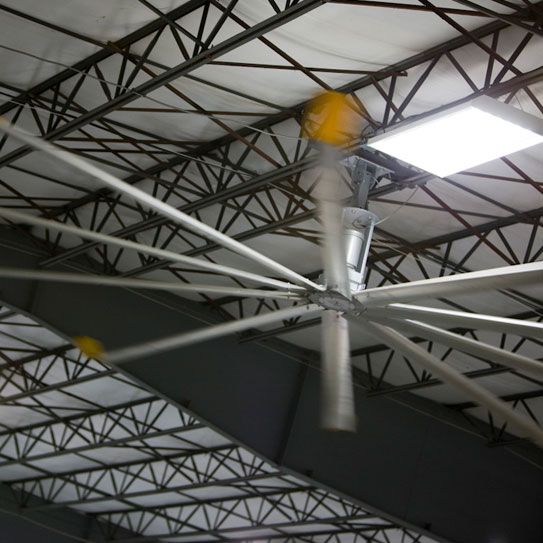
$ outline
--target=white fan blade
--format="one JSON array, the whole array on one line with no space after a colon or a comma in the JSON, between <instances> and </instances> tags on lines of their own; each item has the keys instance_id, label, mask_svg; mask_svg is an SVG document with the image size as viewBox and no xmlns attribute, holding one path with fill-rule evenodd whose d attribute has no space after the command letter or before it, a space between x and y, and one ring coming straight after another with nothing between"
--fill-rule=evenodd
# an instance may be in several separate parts
<instances>
[{"instance_id":1,"label":"white fan blade","mask_svg":"<svg viewBox=\"0 0 543 543\"><path fill-rule=\"evenodd\" d=\"M348 322L339 312L332 310L325 310L322 315L322 398L321 415L323 428L334 430L355 431L356 427L356 416L355 418L349 339Z\"/></svg>"},{"instance_id":2,"label":"white fan blade","mask_svg":"<svg viewBox=\"0 0 543 543\"><path fill-rule=\"evenodd\" d=\"M328 310L323 313L322 324L322 426L327 429L354 431L356 426L350 360L348 322L339 312ZM329 290L336 291L350 298L350 286L347 266L342 207L340 203L341 178L338 168L339 160L338 151L328 144L322 144L322 162L320 183L316 192L319 214L323 230L322 256L326 285Z\"/></svg>"},{"instance_id":3,"label":"white fan blade","mask_svg":"<svg viewBox=\"0 0 543 543\"><path fill-rule=\"evenodd\" d=\"M482 291L506 289L533 284L543 284L543 262L535 262L533 263L523 264L474 272L465 273L442 277L365 290L356 295L356 299L368 308L401 302L407 302L422 298L426 299L456 295L468 294L473 291Z\"/></svg>"},{"instance_id":4,"label":"white fan blade","mask_svg":"<svg viewBox=\"0 0 543 543\"><path fill-rule=\"evenodd\" d=\"M500 364L515 370L520 371L538 380L543 380L543 363L531 359L525 356L510 352L488 344L424 323L411 320L388 320L384 323L392 327L424 338L492 362Z\"/></svg>"},{"instance_id":5,"label":"white fan blade","mask_svg":"<svg viewBox=\"0 0 543 543\"><path fill-rule=\"evenodd\" d=\"M338 168L339 160L338 151L323 143L321 175L319 184L315 193L317 199L319 216L321 221L323 234L322 253L322 259L327 288L338 292L350 298L350 290L346 256L343 220L343 208L341 204L341 177Z\"/></svg>"},{"instance_id":6,"label":"white fan blade","mask_svg":"<svg viewBox=\"0 0 543 543\"><path fill-rule=\"evenodd\" d=\"M321 307L316 304L296 306L234 321L219 324L196 330L173 335L109 352L103 357L105 361L117 364L156 354L190 345L215 339L227 335L278 322L284 320L304 315L310 315L322 311Z\"/></svg>"},{"instance_id":7,"label":"white fan blade","mask_svg":"<svg viewBox=\"0 0 543 543\"><path fill-rule=\"evenodd\" d=\"M176 253L172 251L146 245L126 239L105 234L52 220L43 219L26 213L22 213L12 209L0 207L0 217L23 224L31 224L46 229L74 235L81 238L136 251L140 253L151 255L167 261L180 263L198 269L208 270L215 273L228 276L236 277L276 288L286 289L291 291L304 292L305 287L288 283L282 281L208 261Z\"/></svg>"},{"instance_id":8,"label":"white fan blade","mask_svg":"<svg viewBox=\"0 0 543 543\"><path fill-rule=\"evenodd\" d=\"M407 304L390 304L383 308L368 309L368 317L379 317L399 319L412 319L420 321L427 321L433 324L441 324L448 327L459 327L489 330L505 333L515 334L524 337L532 337L543 342L543 323L509 318L444 309L439 309Z\"/></svg>"},{"instance_id":9,"label":"white fan blade","mask_svg":"<svg viewBox=\"0 0 543 543\"><path fill-rule=\"evenodd\" d=\"M342 221L342 208L337 202L324 201L319 203L319 214L323 227L322 259L327 288L338 292L350 298L350 290L348 272L346 261L346 255L344 233Z\"/></svg>"},{"instance_id":10,"label":"white fan blade","mask_svg":"<svg viewBox=\"0 0 543 543\"><path fill-rule=\"evenodd\" d=\"M527 437L543 449L543 430L532 421L512 409L504 402L439 359L395 330L374 322L365 321L360 324L369 332L380 341L399 352L407 358L418 363L429 372L468 395L472 401L486 408L507 423L523 437Z\"/></svg>"},{"instance_id":11,"label":"white fan blade","mask_svg":"<svg viewBox=\"0 0 543 543\"><path fill-rule=\"evenodd\" d=\"M187 214L144 191L118 178L76 155L45 140L32 135L10 124L4 119L0 117L0 130L30 146L47 154L83 172L96 179L113 190L123 194L146 207L198 234L224 247L266 267L298 284L316 290L323 290L321 286L306 278L294 271Z\"/></svg>"},{"instance_id":12,"label":"white fan blade","mask_svg":"<svg viewBox=\"0 0 543 543\"><path fill-rule=\"evenodd\" d=\"M223 295L228 296L250 297L280 299L300 299L300 295L292 294L287 292L222 286L218 285L207 285L166 281L159 281L143 279L135 279L123 277L60 272L0 267L0 277L22 280L31 280L73 283L124 288L163 290L174 292L191 292Z\"/></svg>"}]
</instances>

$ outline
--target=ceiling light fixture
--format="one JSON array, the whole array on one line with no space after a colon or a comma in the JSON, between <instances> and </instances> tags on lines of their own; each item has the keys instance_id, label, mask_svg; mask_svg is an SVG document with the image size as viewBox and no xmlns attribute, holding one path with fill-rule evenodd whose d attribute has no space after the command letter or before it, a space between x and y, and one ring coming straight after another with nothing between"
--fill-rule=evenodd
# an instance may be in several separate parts
<instances>
[{"instance_id":1,"label":"ceiling light fixture","mask_svg":"<svg viewBox=\"0 0 543 543\"><path fill-rule=\"evenodd\" d=\"M481 96L465 104L448 109L426 118L407 123L369 140L368 145L373 148L441 177L453 174L543 142L543 120L487 96Z\"/></svg>"}]
</instances>

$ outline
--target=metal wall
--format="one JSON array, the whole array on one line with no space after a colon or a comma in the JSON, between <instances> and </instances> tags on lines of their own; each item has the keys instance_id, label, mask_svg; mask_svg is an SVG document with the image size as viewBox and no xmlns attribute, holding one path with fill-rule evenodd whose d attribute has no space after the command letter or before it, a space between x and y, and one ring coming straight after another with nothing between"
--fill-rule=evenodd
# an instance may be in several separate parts
<instances>
[{"instance_id":1,"label":"metal wall","mask_svg":"<svg viewBox=\"0 0 543 543\"><path fill-rule=\"evenodd\" d=\"M66 508L59 508L53 512L29 511L22 510L15 506L10 491L7 487L0 484L0 542L5 543L73 543L77 541L102 542L104 538L98 523L91 517ZM121 528L119 532L129 536L128 531Z\"/></svg>"}]
</instances>

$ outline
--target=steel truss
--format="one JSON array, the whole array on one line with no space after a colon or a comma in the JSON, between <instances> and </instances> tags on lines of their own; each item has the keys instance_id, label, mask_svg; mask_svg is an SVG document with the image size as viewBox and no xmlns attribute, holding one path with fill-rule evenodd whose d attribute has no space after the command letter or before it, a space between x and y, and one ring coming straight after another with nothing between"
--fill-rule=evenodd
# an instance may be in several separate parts
<instances>
[{"instance_id":1,"label":"steel truss","mask_svg":"<svg viewBox=\"0 0 543 543\"><path fill-rule=\"evenodd\" d=\"M274 144L286 164L264 175L258 175L248 181L231 173L225 180L224 170L219 177L211 167L195 163L199 180L188 178L184 173L192 166L187 158L176 157L165 166L161 164L144 173L153 176L160 175L163 170L181 163L182 170L174 170L176 189L169 186L162 199L171 202L173 195L180 196L178 190L184 190L183 200L191 202L179 207L186 212L196 214L208 206L219 204L223 206L215 225L224 232L236 229L236 222L250 221L251 229L233 236L243 241L265 234L291 235L314 241L318 238L314 229L296 227L298 223L307 221L312 215L312 207L302 200L310 195L310 191L303 191L296 184L301 174L311 163L310 159L289 157L279 138L274 138ZM477 87L455 58L453 52L469 43L468 37L454 40L432 52L403 63L397 69L412 69L427 65L427 69L412 88L408 98L399 106L394 106L392 79L397 76L365 78L343 90L356 91L360 89L390 87L391 91L383 100L382 120L378 122L374 113L372 126L376 128L389 125L402 118L402 113L416 94L432 79L432 72L443 63L453 63L460 78L468 83L473 91L465 99L481 92L501 95L508 92L511 100L515 93L541 78L541 69L525 75L514 68L514 60L518 58L529 43L531 34L519 36L519 45L508 61L502 60L514 76L504 84L503 79L509 71L504 68L492 82L487 76L484 87ZM165 247L171 244L190 243L187 254L194 256L206 254L218 246L211 244L196 247L182 232L168 225L164 219L149 216L139 209L144 221L125 226L115 212L116 206L128 205L117 199L111 200L100 190L92 210L92 221L88 226L94 229L113 228L115 235L133 237L144 232L152 232L155 243ZM239 160L228 159L228 152L240 152L221 140L214 142L212 147L219 153L222 164L234 165L241 170L245 161L249 160L256 151L248 145ZM426 183L428 177L413 174L404 179L399 178L389 186L376 189L371 197L382 201L384 195L417 183ZM71 202L68 208L40 208L48 215L57 215L64 221L80 221L74 214L78 206L89 204L89 195L79 201ZM123 271L124 275L135 275L166 267L168 263L141 257L142 266ZM444 202L437 202L436 209L455 215L466 228L457 235L477 233L479 229L467 223L461 210L454 210ZM97 244L85 243L80 247L64 252L43 263L50 265L85 252ZM124 254L120 250L113 255L100 250L96 256L104 261L104 269L111 273ZM505 26L493 24L474 34L479 38L493 35L493 43L498 44L500 34L508 30ZM528 184L541 191L538 184L514 164L509 164L516 176L499 182L515 181ZM508 217L497 219L506 222L525 219L506 205L493 202L499 208L514 213ZM497 53L490 50L488 54L487 74L491 74ZM280 184L288 181L288 194L269 187L273 184ZM272 121L258 122L257 128L271 129ZM55 238L50 250L55 251L62 240L61 236ZM143 178L142 173L127 179L131 184ZM488 201L488 197L470 190L470 195ZM154 190L159 195L161 190L161 180L157 178ZM225 212L229 209L235 210L226 225ZM212 192L202 192L201 178ZM253 145L263 135L255 132ZM246 194L242 204L234 197ZM491 244L492 249L503 257L504 253ZM529 94L539 109L543 109L534 96ZM422 189L435 198L428 185ZM295 155L306 152L297 145ZM286 196L288 201L282 212L280 208ZM525 216L540 217L535 210ZM389 122L390 110L398 110ZM207 156L198 150L197 157ZM253 211L257 204L260 212ZM194 199L200 193L203 197Z\"/></svg>"},{"instance_id":2,"label":"steel truss","mask_svg":"<svg viewBox=\"0 0 543 543\"><path fill-rule=\"evenodd\" d=\"M312 190L302 190L297 184L301 175L312 163L311 159L298 157L309 150L297 145L294 156L290 156L279 138L274 138L273 142L281 157L282 164L273 159L271 163L279 168L249 180L233 173L217 175L212 167L179 156L144 173L156 178L154 191L158 196L167 187L162 197L164 201L171 202L178 197L189 203L179 206L183 211L196 214L209 206L219 204L223 206L214 225L226 233L238 230L237 223L249 223L252 227L233 236L241 242L268 233L301 237L315 242L319 236L314 229L296 226L307 221L313 214L312 205L307 202ZM519 45L509 60L500 59L507 65L493 80L485 79L485 86L477 87L453 55L459 48L468 47L468 38L457 39L429 53L396 66L397 70L427 68L411 89L408 98L398 106L394 105L394 76L365 78L343 90L357 91L371 88L379 90L389 85L391 90L383 99L380 122L378 114L372 113L372 130L402 120L402 113L416 94L432 81L432 73L444 63L453 63L460 78L469 84L473 92L461 99L467 99L481 92L500 95L507 93L510 100L520 89L525 89L539 109L543 108L526 86L541 78L541 70L535 69L532 73L524 74L514 67L514 61L530 43L530 33L518 37ZM155 244L165 247L182 244L189 249L185 252L192 256L203 255L218 247L212 244L198 246L184 235L183 231L168 225L164 219L151 216L138 209L143 221L126 226L119 218L117 206L129 206L121 200L108 198L104 191L99 191L92 206L91 223L85 226L95 229L111 228L115 235L136 239L136 234L152 234ZM193 153L198 157L214 157L222 163L253 175L252 170L243 170L243 163L252 159L256 152L254 147L263 136L260 132L254 132L252 142L238 159L228 159L229 153L239 156L239 150L231 141L225 144L222 138L210 144L213 149L205 154L203 149ZM422 189L433 198L438 198L427 185L428 177L413 173L404 178L396 176L393 184L377 188L370 197L380 201L387 195L403 187L423 183ZM54 208L37 205L43 214L57 216L63 221L79 223L80 219L74 214L79 206L91 204L90 194L65 206ZM481 238L478 227L470 226L461 210L455 210L445 202L439 200L435 208L456 217L465 228L456 235L473 233ZM168 268L167 263L140 256L142 266L122 271L126 275L135 275L162 268L168 269L178 276L178 270ZM43 263L48 265L61 262L98 246L94 243L84 243L80 247L59 253ZM92 255L104 261L104 269L111 273L122 259L123 251L113 253L97 250ZM518 182L529 185L541 192L540 185L511 162L512 178L496 180L500 182ZM524 220L529 216L534 220L540 216L536 209L526 215L517 213L506 205L493 201L497 208L512 213L509 217L496 219L508 223ZM498 44L500 34L509 31L504 25L493 24L474 34L481 38L493 35L493 43ZM256 124L255 128L270 130L273 124L282 121L266 119ZM495 51L489 51L486 74L490 73L498 55ZM508 262L514 261L486 239L485 243ZM48 248L56 253L63 236L57 236ZM469 189L470 196L488 201L488 197ZM143 178L143 174L137 174L126 179L134 184ZM175 175L175 189L165 177ZM515 75L504 84L504 77L510 72ZM195 177L185 173L195 167ZM119 135L121 141L126 141L125 136ZM392 118L390 111L398 110ZM201 179L209 191L202 187ZM275 185L286 188L271 188ZM468 190L455 184L461 190Z\"/></svg>"},{"instance_id":3,"label":"steel truss","mask_svg":"<svg viewBox=\"0 0 543 543\"><path fill-rule=\"evenodd\" d=\"M318 69L302 67L263 34L319 6L320 1L269 2L275 13L251 28L235 14L233 1L226 8L216 1L191 1L113 44L99 44L101 51L28 91L22 91L0 107L0 113L51 140L126 173L130 185L150 179L149 189L154 195L199 219L205 210L217 210L214 227L242 242L269 234L299 238L318 244L321 235L314 224L313 187L303 183L303 175L313 164L312 149L301 143L287 145L281 135L298 133L303 104L288 108L243 94L246 100L267 109L255 124L241 128L223 119L229 115L249 118L255 111L219 112L206 110L170 83L182 76L239 96L239 91L202 80L191 73L205 64L219 64L219 56L256 38L283 56L291 66L325 88ZM209 504L202 500L187 501L195 517L200 510L207 520L189 527L196 533L234 540L277 515L284 517L269 522L275 535L261 534L258 539L285 540L297 537L330 542L346 531L361 541L387 541L387 532L402 532L406 541L422 541L420 537L385 521L365 526L369 514L330 495L288 480L289 491L268 488L266 480L282 475L232 444L206 449L183 437L184 431L202 429L197 421L182 411L175 425L161 426L159 414L171 409L164 400L153 397L104 364L82 358L64 345L7 361L2 368L1 405L28 409L45 420L0 432L0 468L19 464L40 471L38 476L18 479L9 483L24 506L32 494L43 500L42 506L98 504L114 499L123 504L123 512L96 511L99 518L141 533L160 519L169 529L159 534L167 539L191 524L180 513L188 490L227 483L243 490L244 497ZM458 38L374 74L367 75L338 89L373 107L364 112L367 134L396 124L410 115L410 103L439 77L439 68L452 66L466 90L453 104L484 93L511 101L522 92L543 115L543 106L529 87L543 78L539 65L527 69L521 61L540 33L540 4L470 32L453 20L456 15L495 16L472 9L439 9L425 0L417 9L434 13L459 31ZM469 270L472 257L483 248L504 265L536 261L543 255L542 207L525 213L447 178L444 182L497 208L493 215L457 209L433 192L432 178L388 161L392 182L375 187L369 199L417 209L421 205L396 198L418 187L436 203L424 207L453 216L461 226L457 232L413 243L378 228L379 239L369 259L370 281L382 285L430 277L438 265L440 275ZM62 179L52 179L17 163L32 150L23 146L0 157L5 173L16 172L79 191L80 197L66 201L30 194L1 197L4 204L35 210L42 216L137 241L144 236L147 244L207 258L219 246L205 242L105 189L90 192ZM225 133L210 142L174 141L107 116L112 112L135 111L129 104L163 86L179 108L192 109L207 117ZM431 387L441 383L427 372L415 370L405 358L378 345L352 352L361 361L356 379L371 397ZM188 270L169 262L140 254L138 267L126 265L124 249L112 250L91 241L66 250L64 237L47 231L42 239L29 233L48 255L41 264L49 267L88 253L104 273L136 276L162 269L183 280ZM49 472L31 463L72 454L89 461L88 453L110 445L145 455L145 459L60 473ZM69 386L86 384L109 378L136 389L143 397L118 405L105 406L66 390ZM272 301L206 300L225 319L247 316L275 308ZM515 439L489 416L487 425L471 416L473 403L449 406L464 413L472 426L493 444L509 444ZM543 186L513 161L504 158L510 176L484 176L498 183L514 183L540 197ZM180 476L198 481L174 485L180 504L145 509L131 499L171 491L164 485ZM522 377L529 386L527 391L501 398L540 423L529 407L542 396L527 377ZM165 66L152 60L154 48L173 36L184 61L176 66ZM239 341L253 341L295 331L319 322L292 319L276 330L242 335ZM311 516L311 504L333 502L334 519L324 531L309 527L320 520ZM502 334L497 342L516 352L543 342ZM506 294L530 307L521 318L541 320L541 303L511 291ZM469 70L460 59L473 50L484 56L483 79ZM521 223L528 232L528 246L518 249L508 239L512 227ZM86 89L96 86L101 93L102 105L89 111L80 99ZM413 378L393 385L388 380L392 363L406 365ZM57 392L77 404L76 410L42 401L39 395ZM509 371L486 360L483 368L465 373L474 379ZM214 42L226 20L236 22L241 33L218 44ZM170 436L183 455L170 454L171 443L161 448L145 440ZM416 9L412 6L362 1L359 7L378 5L384 9ZM198 35L183 23L188 14L200 17ZM503 54L500 44L513 34L517 45ZM290 501L300 491L308 500L304 508ZM218 23L210 28L205 23L213 10L219 14ZM111 480L111 491L98 490L96 482ZM285 528L296 525L308 528L294 536ZM403 270L414 258L418 275ZM129 223L121 218L124 210L139 218ZM461 329L458 333L478 339L477 331ZM205 457L209 467L202 471L195 458ZM144 38L148 44L143 53L133 52ZM264 171L253 168L257 157L265 166ZM227 467L229 477L220 478L217 471ZM254 515L250 500L258 502L259 514ZM115 528L111 525L105 536L115 539ZM241 523L234 528L225 528L233 518ZM141 110L159 113L157 104ZM62 367L62 378L48 379ZM432 342L420 341L427 350L434 348ZM337 516L338 503L346 514ZM439 355L445 361L451 349ZM368 150L358 153L368 159Z\"/></svg>"},{"instance_id":4,"label":"steel truss","mask_svg":"<svg viewBox=\"0 0 543 543\"><path fill-rule=\"evenodd\" d=\"M237 173L221 171L183 156L175 156L166 162L160 157L157 165L126 179L132 184L149 177L154 180L153 192L167 202L187 202L179 208L194 215L210 206L222 205L215 226L225 233L238 230L237 223L249 222L252 228L232 236L242 242L267 233L299 237L314 242L318 241L319 233L312 227L304 228L302 224L312 217L311 187L305 190L299 186L301 174L313 165L313 158L303 156L312 150L297 143L294 150L286 148L281 137L271 137L276 151L271 155L257 146L266 136L247 127L200 146L190 143L177 146L198 160L204 159L236 169ZM37 131L49 139L62 143L72 130L79 130L87 122L110 132L110 143L127 142L132 150L143 150L129 133L137 133L133 126L116 124L114 128L103 114L147 92L130 93L127 89L137 76L146 73L150 90L195 67L191 62L203 51L203 35L196 39L192 57L185 51L185 63L175 68L154 65L150 58L164 31L173 33L179 46L190 33L183 29L183 17L200 9L203 23L208 15L203 2L190 2L77 65L78 74L68 69L2 107L5 114L11 110L12 121L17 121L28 106L33 108ZM508 23L499 20L471 33L460 28L461 37L370 76L366 76L342 88L357 97L370 91L378 94L383 101L376 109L366 113L369 131L377 130L403 120L411 102L433 79L442 65L453 66L459 79L466 83L468 92L454 103L482 93L513 99L518 92L525 92L541 112L543 107L528 87L542 78L541 68L521 72L514 64L534 39L534 32L517 32L517 45L506 59L500 52L501 35L512 32ZM389 196L408 187L420 186L437 203L432 209L454 216L465 228L454 233L414 244L379 231L392 250L374 250L369 262L372 275L381 277L378 284L407 280L398 270L407 253L415 256L423 277L429 277L420 258L443 260L442 270L469 271L464 265L480 246L486 246L506 264L535 261L543 252L540 227L542 208L520 213L503 203L491 200L499 212L483 225L471 226L468 217L481 218L477 213L456 210L436 196L429 185L430 177L390 163L386 164L396 171L392 183L375 189L369 198L382 202L395 203ZM28 197L27 202L47 216L55 216L64 222L81 224L76 210L83 206L92 206L90 229L112 229L115 235L137 240L137 235L152 233L155 245L165 248L183 243L189 256L205 255L218 247L213 244L197 245L163 218L151 216L102 190L60 206L44 206ZM160 260L140 255L141 267L128 269L122 266L123 249L113 253L90 241L70 250L61 250L63 236L46 236L46 247L54 256L44 260L43 265L57 264L94 249L92 256L102 261L105 272L134 276L163 268L180 278L185 270ZM93 73L102 79L100 63L113 57L119 65L116 92L102 84L104 106L90 116L77 101L78 92L93 81L87 76ZM484 81L478 83L458 59L464 51L475 47L487 57ZM270 302L262 301L256 305L240 300L229 304L219 301L213 302L225 319L264 311ZM530 242L523 255L516 254L507 238L507 227L520 223L530 225ZM503 159L513 173L508 178L493 177L499 183L516 182L543 193L541 185L507 159ZM279 113L256 122L255 128L272 135L284 129L284 108L277 106ZM455 241L472 238L474 243L459 262L431 253L432 248L450 256ZM396 98L402 75L416 70L420 73L400 103ZM260 176L243 164L253 161L256 154L275 168ZM124 225L118 212L124 205L141 214L142 222ZM132 56L129 48L145 37L152 39L143 56ZM76 139L99 144L97 151L108 150L107 144L88 133ZM487 202L489 197L446 179L449 184ZM451 14L428 5L424 9L433 11L457 28ZM17 169L12 160L26 149L5 156L1 163ZM299 15L302 11L292 12L286 2L283 21ZM305 104L299 104L287 113L297 120ZM48 122L40 122L36 107L49 112ZM255 36L247 27L236 45ZM295 318L276 334L292 331L289 326L300 326ZM421 385L419 376L414 381L400 386L414 389ZM222 13L244 28L244 23L231 12ZM208 35L214 37L225 20L224 16ZM271 28L278 22L274 15L262 28ZM110 153L128 163L123 150ZM522 11L517 15L528 22L533 14ZM160 144L175 143L162 141L156 135L146 134ZM525 397L515 401L528 410ZM73 86L72 92L63 89L67 83ZM298 66L309 77L317 76ZM146 149L147 155L152 156L156 149ZM217 3L206 9L222 9ZM233 44L222 44L224 52ZM79 151L91 156L93 151ZM497 76L493 67L500 66ZM306 2L307 9L316 7ZM161 70L159 78L153 70ZM386 382L385 375L377 382ZM405 207L417 206L408 202ZM134 66L130 74L127 67Z\"/></svg>"},{"instance_id":5,"label":"steel truss","mask_svg":"<svg viewBox=\"0 0 543 543\"><path fill-rule=\"evenodd\" d=\"M389 534L402 534L406 541L421 541L420 535L380 518L356 505L284 473L240 447L222 438L214 445L203 446L215 433L198 422L192 415L178 410L161 398L151 396L136 383L106 365L83 356L69 344L50 349L24 339L24 332L39 325L10 311L0 312L0 350L5 362L0 369L1 408L10 421L10 409L19 408L39 414L39 421L31 424L4 424L0 436L0 470L15 467L26 470L23 477L10 477L6 482L23 511L42 511L70 506L91 514L106 540L133 541L155 541L158 529L163 539L194 535L233 540L257 533L270 540L299 537L335 539L346 533L361 541L388 541ZM105 386L108 380L116 381L141 398L112 405L107 395L97 400L95 392ZM46 402L39 398L52 393L56 394ZM76 460L73 468L65 469ZM207 438L197 433L207 432Z\"/></svg>"}]
</instances>

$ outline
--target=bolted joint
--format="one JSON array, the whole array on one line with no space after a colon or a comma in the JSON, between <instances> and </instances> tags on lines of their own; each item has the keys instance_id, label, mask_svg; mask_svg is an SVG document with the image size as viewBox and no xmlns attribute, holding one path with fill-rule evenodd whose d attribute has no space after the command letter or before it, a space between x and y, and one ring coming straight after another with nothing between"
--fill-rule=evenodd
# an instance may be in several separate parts
<instances>
[{"instance_id":1,"label":"bolted joint","mask_svg":"<svg viewBox=\"0 0 543 543\"><path fill-rule=\"evenodd\" d=\"M343 210L343 225L346 230L364 231L371 223L375 224L378 220L378 217L373 213L361 208L355 207L345 207Z\"/></svg>"}]
</instances>

